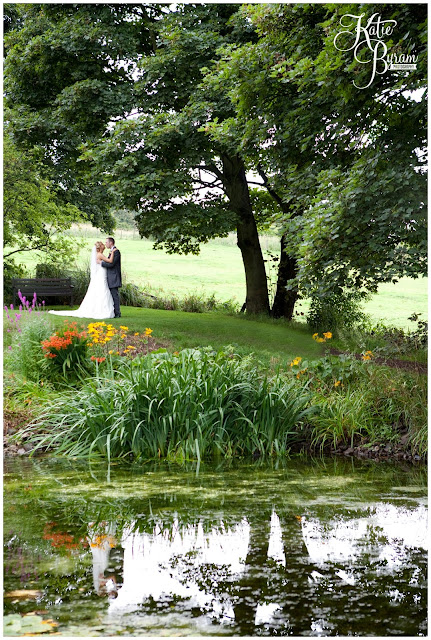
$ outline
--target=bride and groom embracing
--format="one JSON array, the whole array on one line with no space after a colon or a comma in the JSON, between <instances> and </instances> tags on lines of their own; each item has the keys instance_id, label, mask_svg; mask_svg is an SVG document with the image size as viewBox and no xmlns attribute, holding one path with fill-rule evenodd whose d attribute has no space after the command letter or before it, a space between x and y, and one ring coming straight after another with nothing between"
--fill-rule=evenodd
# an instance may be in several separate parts
<instances>
[{"instance_id":1,"label":"bride and groom embracing","mask_svg":"<svg viewBox=\"0 0 431 640\"><path fill-rule=\"evenodd\" d=\"M95 319L121 318L119 294L118 289L122 286L121 269L121 253L115 246L115 240L111 237L106 237L106 247L103 242L97 241L92 249L90 265L90 282L85 296L79 308L74 311L49 311L49 313L64 316L83 317ZM104 251L107 246L110 255L104 255Z\"/></svg>"}]
</instances>

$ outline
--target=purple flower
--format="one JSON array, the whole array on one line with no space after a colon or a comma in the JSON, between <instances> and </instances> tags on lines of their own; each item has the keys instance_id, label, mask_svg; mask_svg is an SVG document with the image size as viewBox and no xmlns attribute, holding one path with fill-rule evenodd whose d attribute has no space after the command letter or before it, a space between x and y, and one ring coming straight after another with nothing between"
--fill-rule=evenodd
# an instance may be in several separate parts
<instances>
[{"instance_id":1,"label":"purple flower","mask_svg":"<svg viewBox=\"0 0 431 640\"><path fill-rule=\"evenodd\" d=\"M45 301L43 299L42 304L45 305Z\"/></svg>"},{"instance_id":2,"label":"purple flower","mask_svg":"<svg viewBox=\"0 0 431 640\"><path fill-rule=\"evenodd\" d=\"M6 311L7 312L8 312L8 308L6 304L4 307L4 308Z\"/></svg>"},{"instance_id":3,"label":"purple flower","mask_svg":"<svg viewBox=\"0 0 431 640\"><path fill-rule=\"evenodd\" d=\"M22 314L20 313L16 313L15 316L16 321L18 321L21 317Z\"/></svg>"},{"instance_id":4,"label":"purple flower","mask_svg":"<svg viewBox=\"0 0 431 640\"><path fill-rule=\"evenodd\" d=\"M12 310L14 309L14 305L12 303L10 306L11 311Z\"/></svg>"},{"instance_id":5,"label":"purple flower","mask_svg":"<svg viewBox=\"0 0 431 640\"><path fill-rule=\"evenodd\" d=\"M8 332L12 331L8 328L7 331Z\"/></svg>"},{"instance_id":6,"label":"purple flower","mask_svg":"<svg viewBox=\"0 0 431 640\"><path fill-rule=\"evenodd\" d=\"M7 348L11 351L12 350L12 346L10 346Z\"/></svg>"},{"instance_id":7,"label":"purple flower","mask_svg":"<svg viewBox=\"0 0 431 640\"><path fill-rule=\"evenodd\" d=\"M19 310L22 311L22 307L23 309L22 305L19 305Z\"/></svg>"}]
</instances>

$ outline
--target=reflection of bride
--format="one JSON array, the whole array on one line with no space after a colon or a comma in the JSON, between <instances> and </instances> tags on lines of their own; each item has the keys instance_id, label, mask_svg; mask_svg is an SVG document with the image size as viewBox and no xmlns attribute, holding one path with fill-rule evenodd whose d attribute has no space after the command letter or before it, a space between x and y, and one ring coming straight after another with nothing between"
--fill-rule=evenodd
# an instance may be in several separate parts
<instances>
[{"instance_id":1,"label":"reflection of bride","mask_svg":"<svg viewBox=\"0 0 431 640\"><path fill-rule=\"evenodd\" d=\"M115 249L108 259L103 253L105 246L102 242L98 241L92 249L90 265L90 282L85 296L79 308L73 311L49 311L49 313L57 315L66 316L81 317L97 319L105 319L114 317L114 308L112 296L107 284L107 269L102 268L101 261L112 263Z\"/></svg>"}]
</instances>

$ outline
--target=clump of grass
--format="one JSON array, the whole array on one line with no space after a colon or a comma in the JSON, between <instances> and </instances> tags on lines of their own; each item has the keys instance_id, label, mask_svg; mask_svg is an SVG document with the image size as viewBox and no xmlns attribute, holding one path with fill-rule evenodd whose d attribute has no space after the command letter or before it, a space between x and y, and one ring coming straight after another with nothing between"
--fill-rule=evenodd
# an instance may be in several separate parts
<instances>
[{"instance_id":1,"label":"clump of grass","mask_svg":"<svg viewBox=\"0 0 431 640\"><path fill-rule=\"evenodd\" d=\"M141 306L149 308L168 310L176 310L194 313L202 313L212 311L221 311L227 314L236 314L239 310L239 304L234 300L221 301L216 298L214 293L208 296L201 292L191 292L186 294L181 298L172 294L165 294L162 290L158 290L156 296L147 292ZM146 291L151 290L146 287Z\"/></svg>"},{"instance_id":2,"label":"clump of grass","mask_svg":"<svg viewBox=\"0 0 431 640\"><path fill-rule=\"evenodd\" d=\"M426 406L427 402L426 377L422 375L409 373L382 366L367 367L367 376L358 378L342 387L313 396L317 411L310 418L312 446L323 448L330 446L335 449L342 444L369 444L396 443L400 441L402 435L407 435L412 452L424 455L427 451L427 415Z\"/></svg>"},{"instance_id":3,"label":"clump of grass","mask_svg":"<svg viewBox=\"0 0 431 640\"><path fill-rule=\"evenodd\" d=\"M46 430L45 435L32 437L38 447L56 447L56 454L78 457L87 457L97 453L110 459L132 455L136 458L153 458L158 457L191 459L252 454L269 455L286 453L298 437L299 426L309 413L309 396L306 391L278 378L272 379L263 378L248 360L240 360L232 354L190 349L176 354L156 353L125 363L120 372L112 368L104 375L90 380L78 392L66 394L51 404L29 429L29 434L42 428Z\"/></svg>"}]
</instances>

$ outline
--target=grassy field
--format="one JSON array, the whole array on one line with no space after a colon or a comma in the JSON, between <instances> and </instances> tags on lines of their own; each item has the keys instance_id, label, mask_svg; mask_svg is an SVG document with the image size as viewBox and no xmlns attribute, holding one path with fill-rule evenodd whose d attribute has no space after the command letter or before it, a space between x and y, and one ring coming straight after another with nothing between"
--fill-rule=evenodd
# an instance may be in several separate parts
<instances>
[{"instance_id":1,"label":"grassy field","mask_svg":"<svg viewBox=\"0 0 431 640\"><path fill-rule=\"evenodd\" d=\"M275 370L279 365L284 368L289 367L291 360L298 356L305 358L317 358L323 355L325 344L319 344L312 339L310 332L304 323L289 324L282 320L258 319L243 316L228 316L221 313L205 313L201 314L122 306L122 318L109 321L116 327L122 325L127 326L129 330L142 332L146 327L153 328L153 336L158 342L172 350L180 350L184 348L204 347L209 346L216 350L221 350L228 345L233 345L235 352L245 356L252 353L267 367ZM58 327L63 325L64 317L49 316ZM82 325L87 322L82 318Z\"/></svg>"},{"instance_id":2,"label":"grassy field","mask_svg":"<svg viewBox=\"0 0 431 640\"><path fill-rule=\"evenodd\" d=\"M233 298L241 305L245 299L245 284L244 271L240 253L233 234L226 238L214 240L202 246L200 255L196 256L169 255L161 251L154 251L152 241L140 239L136 232L119 230L116 235L117 245L121 251L123 271L127 279L152 292L174 293L180 297L186 293L193 291L210 295L214 293L217 298L223 301ZM427 278L412 279L403 278L396 285L384 284L380 286L379 291L363 308L375 320L402 327L414 327L407 319L413 313L422 313L423 318L427 318ZM84 227L71 233L71 250L67 260L72 262L75 254L77 265L85 265L89 259L89 251L96 239L104 238L96 230ZM270 253L274 254L278 252L278 242L276 238L263 236L261 240L264 258L268 258ZM35 253L30 256L24 256L21 261L32 269L42 258ZM303 312L307 311L307 302L303 301L296 309ZM276 274L270 270L268 274L272 281L276 282ZM72 247L77 241L83 245Z\"/></svg>"}]
</instances>

